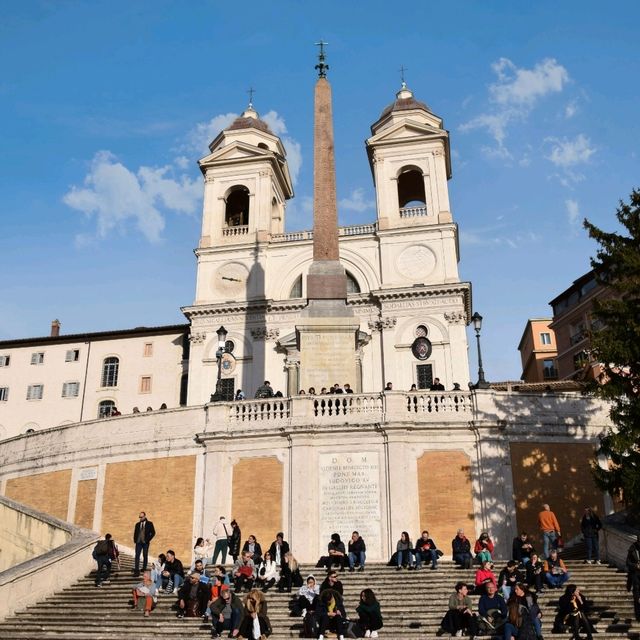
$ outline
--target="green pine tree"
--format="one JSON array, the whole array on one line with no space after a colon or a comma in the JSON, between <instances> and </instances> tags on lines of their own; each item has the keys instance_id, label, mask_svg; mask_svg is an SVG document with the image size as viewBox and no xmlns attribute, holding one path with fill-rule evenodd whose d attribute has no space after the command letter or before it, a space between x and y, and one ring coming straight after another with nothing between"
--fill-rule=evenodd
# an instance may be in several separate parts
<instances>
[{"instance_id":1,"label":"green pine tree","mask_svg":"<svg viewBox=\"0 0 640 640\"><path fill-rule=\"evenodd\" d=\"M595 462L592 467L596 484L603 490L624 503L634 521L640 521L640 190L634 189L628 204L621 201L616 216L622 228L623 233L605 232L585 220L584 225L589 234L600 246L591 262L597 281L609 290L611 297L604 296L595 303L594 315L600 328L593 331L591 337L592 357L603 365L604 371L599 384L593 384L592 392L611 403L610 415L613 426L601 437L596 456L603 455L611 462L605 470Z\"/></svg>"}]
</instances>

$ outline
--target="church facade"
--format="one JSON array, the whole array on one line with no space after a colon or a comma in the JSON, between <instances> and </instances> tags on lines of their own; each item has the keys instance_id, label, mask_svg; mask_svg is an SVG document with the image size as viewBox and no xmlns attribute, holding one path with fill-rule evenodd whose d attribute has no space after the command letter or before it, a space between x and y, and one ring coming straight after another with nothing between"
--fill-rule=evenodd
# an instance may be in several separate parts
<instances>
[{"instance_id":1,"label":"church facade","mask_svg":"<svg viewBox=\"0 0 640 640\"><path fill-rule=\"evenodd\" d=\"M153 554L173 547L186 560L196 536L207 535L220 515L237 518L245 538L254 533L263 545L283 530L299 560L315 561L335 531L345 539L356 529L364 536L371 561L389 557L402 530L415 535L426 527L447 554L456 529L463 526L470 538L489 529L501 557L509 556L511 540L519 529L535 530L535 515L542 502L550 502L560 516L566 538L578 533L581 510L586 503L602 512L611 507L590 480L589 463L598 436L608 425L606 406L572 393L540 394L466 388L469 380L466 327L472 317L471 285L458 279L458 237L448 195L451 166L449 138L442 121L404 85L373 126L365 147L376 190L377 215L370 224L339 228L339 257L347 278L347 306L354 312L354 379L323 380L317 387L350 384L354 394L302 395L299 326L307 301L306 281L312 261L313 232L285 232L286 202L294 196L283 145L251 106L211 142L209 154L199 161L204 180L202 232L198 247L195 302L183 308L188 324L82 336L57 336L0 343L0 419L4 429L0 443L0 493L76 523L112 534L126 548L138 510L146 511L158 531ZM264 379L283 394L277 398L251 399ZM225 401L209 402L217 386ZM248 400L229 401L242 388ZM222 351L217 330L227 330ZM430 389L436 377L445 388ZM108 417L115 405L123 415Z\"/></svg>"}]
</instances>

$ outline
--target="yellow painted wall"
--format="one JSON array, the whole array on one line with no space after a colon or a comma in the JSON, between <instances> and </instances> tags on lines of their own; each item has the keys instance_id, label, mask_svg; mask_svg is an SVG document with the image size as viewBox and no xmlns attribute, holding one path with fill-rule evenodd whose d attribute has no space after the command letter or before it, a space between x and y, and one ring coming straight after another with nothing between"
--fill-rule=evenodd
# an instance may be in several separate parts
<instances>
[{"instance_id":1,"label":"yellow painted wall","mask_svg":"<svg viewBox=\"0 0 640 640\"><path fill-rule=\"evenodd\" d=\"M69 494L71 479L71 469L14 478L7 480L5 496L11 499L63 520L67 519Z\"/></svg>"}]
</instances>

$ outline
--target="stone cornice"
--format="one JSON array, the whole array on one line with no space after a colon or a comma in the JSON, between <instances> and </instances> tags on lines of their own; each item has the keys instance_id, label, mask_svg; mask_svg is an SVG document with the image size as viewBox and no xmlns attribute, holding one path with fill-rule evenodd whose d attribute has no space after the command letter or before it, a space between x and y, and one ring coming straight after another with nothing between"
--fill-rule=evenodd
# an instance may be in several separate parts
<instances>
[{"instance_id":1,"label":"stone cornice","mask_svg":"<svg viewBox=\"0 0 640 640\"><path fill-rule=\"evenodd\" d=\"M454 283L441 285L428 285L376 290L371 292L372 296L381 302L385 302L405 300L413 300L423 298L435 298L444 296L459 295L463 296L465 310L467 317L465 324L469 322L472 314L471 305L471 284L467 282Z\"/></svg>"}]
</instances>

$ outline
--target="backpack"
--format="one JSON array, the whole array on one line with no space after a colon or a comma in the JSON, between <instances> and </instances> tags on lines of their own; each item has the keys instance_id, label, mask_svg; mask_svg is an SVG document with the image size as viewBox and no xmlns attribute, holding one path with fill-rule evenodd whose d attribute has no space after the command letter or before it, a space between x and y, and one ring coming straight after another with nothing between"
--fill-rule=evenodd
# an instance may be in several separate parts
<instances>
[{"instance_id":1,"label":"backpack","mask_svg":"<svg viewBox=\"0 0 640 640\"><path fill-rule=\"evenodd\" d=\"M100 540L96 545L93 553L97 556L101 556L108 555L109 551L109 545L107 540Z\"/></svg>"}]
</instances>

